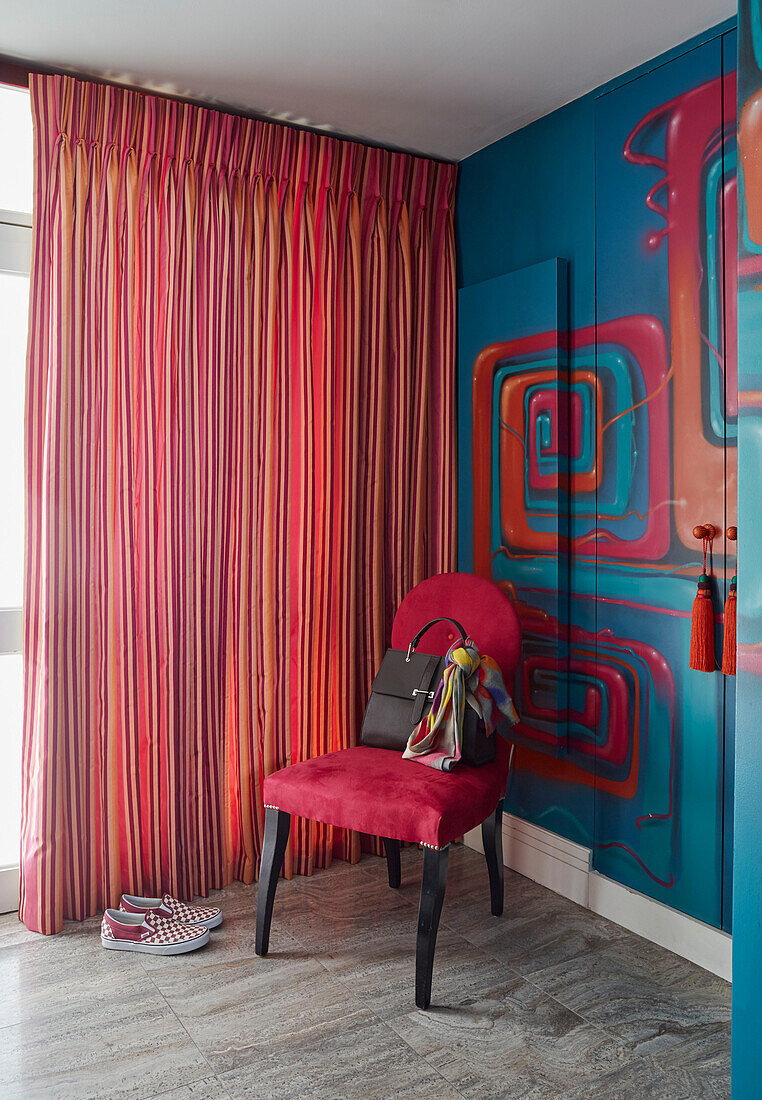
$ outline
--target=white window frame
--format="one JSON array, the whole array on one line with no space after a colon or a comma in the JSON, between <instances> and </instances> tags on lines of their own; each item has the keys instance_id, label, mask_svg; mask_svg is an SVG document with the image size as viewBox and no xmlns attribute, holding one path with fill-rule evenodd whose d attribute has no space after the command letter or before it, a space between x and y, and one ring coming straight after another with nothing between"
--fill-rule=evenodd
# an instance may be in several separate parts
<instances>
[{"instance_id":1,"label":"white window frame","mask_svg":"<svg viewBox=\"0 0 762 1100\"><path fill-rule=\"evenodd\" d=\"M27 213L0 209L0 272L28 276L30 272L32 240L32 217ZM22 607L0 607L0 655L17 654L22 652ZM19 903L19 864L0 866L0 913L17 910Z\"/></svg>"}]
</instances>

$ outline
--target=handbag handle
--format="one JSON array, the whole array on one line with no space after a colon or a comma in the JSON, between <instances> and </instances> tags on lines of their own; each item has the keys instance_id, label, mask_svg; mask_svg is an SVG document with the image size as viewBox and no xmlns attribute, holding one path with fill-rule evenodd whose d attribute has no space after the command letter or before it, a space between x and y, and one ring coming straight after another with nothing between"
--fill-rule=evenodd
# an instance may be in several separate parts
<instances>
[{"instance_id":1,"label":"handbag handle","mask_svg":"<svg viewBox=\"0 0 762 1100\"><path fill-rule=\"evenodd\" d=\"M407 654L405 660L409 662L412 654L415 650L422 636L435 624L441 622L448 622L455 626L459 633L462 645L465 645L467 635L465 630L461 624L453 618L446 616L442 616L429 621L416 634L408 646Z\"/></svg>"}]
</instances>

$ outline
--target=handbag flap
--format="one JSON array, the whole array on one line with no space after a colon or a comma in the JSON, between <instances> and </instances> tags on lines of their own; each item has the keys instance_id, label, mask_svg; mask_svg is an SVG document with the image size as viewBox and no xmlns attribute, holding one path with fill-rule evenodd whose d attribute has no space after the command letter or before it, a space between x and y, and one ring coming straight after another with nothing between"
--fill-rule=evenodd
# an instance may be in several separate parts
<instances>
[{"instance_id":1,"label":"handbag flap","mask_svg":"<svg viewBox=\"0 0 762 1100\"><path fill-rule=\"evenodd\" d=\"M372 685L372 693L410 700L414 698L413 692L417 690L434 691L441 676L441 667L445 661L443 657L412 652L408 661L406 651L389 649L386 652Z\"/></svg>"}]
</instances>

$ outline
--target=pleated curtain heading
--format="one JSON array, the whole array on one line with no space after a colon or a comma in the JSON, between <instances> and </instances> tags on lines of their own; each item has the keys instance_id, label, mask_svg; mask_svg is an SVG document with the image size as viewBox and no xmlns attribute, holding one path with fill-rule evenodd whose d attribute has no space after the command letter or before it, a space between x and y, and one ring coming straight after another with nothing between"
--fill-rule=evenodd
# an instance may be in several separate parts
<instances>
[{"instance_id":1,"label":"pleated curtain heading","mask_svg":"<svg viewBox=\"0 0 762 1100\"><path fill-rule=\"evenodd\" d=\"M35 143L35 194L26 411L26 564L21 916L30 928L49 933L118 901L121 892L191 896L256 876L263 832L262 779L278 767L356 743L362 708L387 641L392 615L407 590L428 575L454 568L454 167L60 75L30 77ZM361 838L338 828L297 820L287 855L287 875L359 856Z\"/></svg>"}]
</instances>

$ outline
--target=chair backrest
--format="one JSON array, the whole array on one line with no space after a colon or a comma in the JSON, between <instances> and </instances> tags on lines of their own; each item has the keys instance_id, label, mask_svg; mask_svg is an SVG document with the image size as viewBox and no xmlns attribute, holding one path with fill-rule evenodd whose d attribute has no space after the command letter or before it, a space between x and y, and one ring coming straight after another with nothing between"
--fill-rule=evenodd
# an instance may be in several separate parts
<instances>
[{"instance_id":1,"label":"chair backrest","mask_svg":"<svg viewBox=\"0 0 762 1100\"><path fill-rule=\"evenodd\" d=\"M405 596L394 618L391 642L395 649L405 649L418 630L428 621L442 615L449 615L459 621L473 638L480 651L492 657L501 668L507 685L511 684L519 661L521 641L521 633L517 615L511 599L493 582L473 574L453 572L433 576L421 582ZM444 655L456 637L454 628L446 622L431 628L420 642L419 652Z\"/></svg>"}]
</instances>

